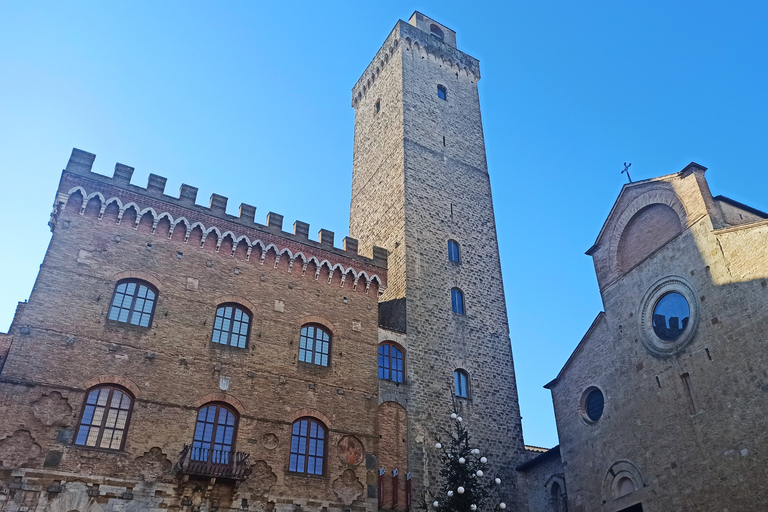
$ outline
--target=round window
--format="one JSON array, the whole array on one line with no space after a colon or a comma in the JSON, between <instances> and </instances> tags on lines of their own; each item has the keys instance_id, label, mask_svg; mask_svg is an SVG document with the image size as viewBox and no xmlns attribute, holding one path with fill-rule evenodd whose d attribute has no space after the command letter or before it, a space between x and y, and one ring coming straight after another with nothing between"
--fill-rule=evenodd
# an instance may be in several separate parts
<instances>
[{"instance_id":1,"label":"round window","mask_svg":"<svg viewBox=\"0 0 768 512\"><path fill-rule=\"evenodd\" d=\"M585 402L585 411L587 416L591 421L595 422L599 420L603 413L604 407L604 398L603 394L600 390L595 388L588 393Z\"/></svg>"},{"instance_id":2,"label":"round window","mask_svg":"<svg viewBox=\"0 0 768 512\"><path fill-rule=\"evenodd\" d=\"M662 340L667 342L676 341L682 334L688 323L690 315L690 308L688 302L682 294L675 292L671 292L661 297L654 307L652 323L655 334Z\"/></svg>"}]
</instances>

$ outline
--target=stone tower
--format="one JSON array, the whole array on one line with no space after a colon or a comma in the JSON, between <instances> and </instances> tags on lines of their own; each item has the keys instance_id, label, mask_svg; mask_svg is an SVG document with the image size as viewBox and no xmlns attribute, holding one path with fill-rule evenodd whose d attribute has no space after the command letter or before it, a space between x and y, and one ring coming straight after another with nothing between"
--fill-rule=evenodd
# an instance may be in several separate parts
<instances>
[{"instance_id":1,"label":"stone tower","mask_svg":"<svg viewBox=\"0 0 768 512\"><path fill-rule=\"evenodd\" d=\"M389 250L388 288L380 300L381 342L398 332L406 354L406 379L395 388L382 381L379 402L396 401L405 407L407 418L407 469L412 475L414 506L424 488L433 484L439 468L432 434L448 425L456 369L465 370L470 380L469 398L457 398L475 441L505 478L508 504L518 501L513 467L523 456L523 442L489 176L487 167L477 85L480 76L478 60L457 49L455 32L416 11L407 23L400 20L352 90L352 105L355 109L354 157L350 225L350 236L358 238L362 254L370 253L375 245ZM459 244L458 262L449 260L449 240ZM463 313L454 311L456 299L454 289L463 293Z\"/></svg>"}]
</instances>

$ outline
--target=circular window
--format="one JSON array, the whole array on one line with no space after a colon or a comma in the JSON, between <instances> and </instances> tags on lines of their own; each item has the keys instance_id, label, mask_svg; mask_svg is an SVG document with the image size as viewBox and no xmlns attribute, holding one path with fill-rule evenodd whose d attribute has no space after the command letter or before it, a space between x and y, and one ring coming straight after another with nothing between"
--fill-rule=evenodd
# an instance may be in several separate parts
<instances>
[{"instance_id":1,"label":"circular window","mask_svg":"<svg viewBox=\"0 0 768 512\"><path fill-rule=\"evenodd\" d=\"M690 316L690 308L688 302L682 294L675 292L671 292L661 297L654 308L652 321L655 334L662 340L668 342L673 342L680 338L688 323Z\"/></svg>"},{"instance_id":2,"label":"circular window","mask_svg":"<svg viewBox=\"0 0 768 512\"><path fill-rule=\"evenodd\" d=\"M604 408L604 397L602 392L598 389L594 389L588 393L586 400L586 413L589 419L593 421L598 421L602 415Z\"/></svg>"},{"instance_id":3,"label":"circular window","mask_svg":"<svg viewBox=\"0 0 768 512\"><path fill-rule=\"evenodd\" d=\"M604 410L604 396L601 390L596 387L589 387L582 395L580 406L583 419L588 423L595 423L601 418Z\"/></svg>"},{"instance_id":4,"label":"circular window","mask_svg":"<svg viewBox=\"0 0 768 512\"><path fill-rule=\"evenodd\" d=\"M647 350L656 356L666 356L678 353L693 339L698 322L699 310L698 297L692 285L681 277L674 276L665 278L655 283L645 295L641 307L640 322L642 341Z\"/></svg>"}]
</instances>

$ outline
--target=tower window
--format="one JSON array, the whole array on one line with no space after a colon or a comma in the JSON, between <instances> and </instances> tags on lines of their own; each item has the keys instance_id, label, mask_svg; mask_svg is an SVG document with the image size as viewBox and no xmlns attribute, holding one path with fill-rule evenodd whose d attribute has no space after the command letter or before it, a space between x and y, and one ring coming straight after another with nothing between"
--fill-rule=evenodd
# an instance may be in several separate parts
<instances>
[{"instance_id":1,"label":"tower window","mask_svg":"<svg viewBox=\"0 0 768 512\"><path fill-rule=\"evenodd\" d=\"M455 396L463 398L470 398L469 379L469 375L465 370L461 369L457 369L454 373L454 378Z\"/></svg>"},{"instance_id":2,"label":"tower window","mask_svg":"<svg viewBox=\"0 0 768 512\"><path fill-rule=\"evenodd\" d=\"M322 366L328 366L331 340L330 334L318 325L311 324L303 326L301 330L299 354L299 361Z\"/></svg>"},{"instance_id":3,"label":"tower window","mask_svg":"<svg viewBox=\"0 0 768 512\"><path fill-rule=\"evenodd\" d=\"M464 313L464 299L463 292L457 288L452 288L451 292L452 312L463 315Z\"/></svg>"},{"instance_id":4,"label":"tower window","mask_svg":"<svg viewBox=\"0 0 768 512\"><path fill-rule=\"evenodd\" d=\"M250 313L237 304L230 303L218 306L214 323L212 338L212 342L240 348L245 348L248 341L251 319Z\"/></svg>"},{"instance_id":5,"label":"tower window","mask_svg":"<svg viewBox=\"0 0 768 512\"><path fill-rule=\"evenodd\" d=\"M397 383L402 383L404 379L404 360L403 351L394 344L390 342L386 342L381 344L378 349L378 373L379 379L386 380L390 380Z\"/></svg>"},{"instance_id":6,"label":"tower window","mask_svg":"<svg viewBox=\"0 0 768 512\"><path fill-rule=\"evenodd\" d=\"M381 100L377 100L375 104L375 114L377 114L380 112L381 106Z\"/></svg>"},{"instance_id":7,"label":"tower window","mask_svg":"<svg viewBox=\"0 0 768 512\"><path fill-rule=\"evenodd\" d=\"M108 316L109 320L137 325L141 327L150 327L156 303L157 291L147 282L135 279L127 279L118 282L116 287Z\"/></svg>"},{"instance_id":8,"label":"tower window","mask_svg":"<svg viewBox=\"0 0 768 512\"><path fill-rule=\"evenodd\" d=\"M442 85L438 85L437 88L437 94L439 99L446 100L447 102L447 89L446 87Z\"/></svg>"},{"instance_id":9,"label":"tower window","mask_svg":"<svg viewBox=\"0 0 768 512\"><path fill-rule=\"evenodd\" d=\"M431 35L442 41L444 40L444 32L435 24L431 24L430 27L430 31Z\"/></svg>"},{"instance_id":10,"label":"tower window","mask_svg":"<svg viewBox=\"0 0 768 512\"><path fill-rule=\"evenodd\" d=\"M457 242L453 240L448 240L448 253L449 261L457 263L460 263L459 246Z\"/></svg>"}]
</instances>

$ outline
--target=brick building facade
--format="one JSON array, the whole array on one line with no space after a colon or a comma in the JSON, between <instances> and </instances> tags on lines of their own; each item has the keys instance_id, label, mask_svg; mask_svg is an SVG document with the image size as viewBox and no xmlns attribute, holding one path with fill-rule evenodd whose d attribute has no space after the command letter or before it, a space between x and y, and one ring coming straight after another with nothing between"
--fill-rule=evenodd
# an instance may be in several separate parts
<instances>
[{"instance_id":1,"label":"brick building facade","mask_svg":"<svg viewBox=\"0 0 768 512\"><path fill-rule=\"evenodd\" d=\"M151 174L146 188L131 184L133 168L117 163L112 178L93 172L94 155L75 149L63 172L51 216L51 241L29 300L20 304L9 333L0 337L0 511L256 510L332 512L414 508L439 471L433 434L446 423L454 399L501 477L510 511L523 507L513 468L525 458L478 99L479 62L456 48L455 32L416 12L408 23L399 22L352 91L356 118L350 234L338 249L332 232L320 230L317 242L309 239L309 224L296 221L291 232L283 231L282 216L270 212L264 225L254 222L255 208L243 203L237 217L226 215L226 197L212 194L208 208L196 204L197 189L183 184L177 197L165 194L165 178ZM508 418L508 423L480 422L491 415Z\"/></svg>"}]
</instances>

